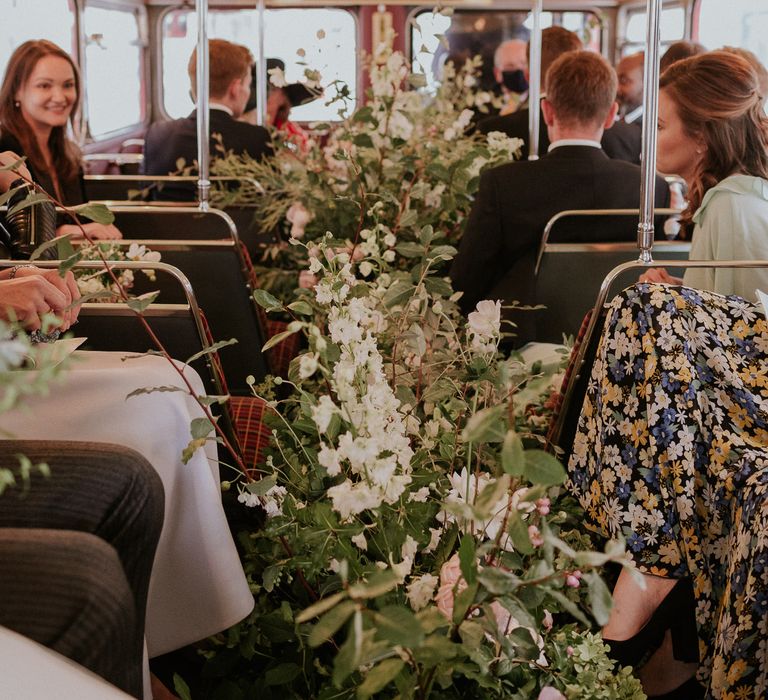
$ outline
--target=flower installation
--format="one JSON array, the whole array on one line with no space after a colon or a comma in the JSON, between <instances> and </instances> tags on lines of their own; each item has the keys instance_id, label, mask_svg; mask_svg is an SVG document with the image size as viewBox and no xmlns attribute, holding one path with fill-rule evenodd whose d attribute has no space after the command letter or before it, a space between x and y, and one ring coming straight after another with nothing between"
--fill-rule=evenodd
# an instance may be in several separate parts
<instances>
[{"instance_id":1,"label":"flower installation","mask_svg":"<svg viewBox=\"0 0 768 700\"><path fill-rule=\"evenodd\" d=\"M91 301L100 301L104 302L115 301L119 298L118 284L125 290L132 290L134 283L134 274L132 270L113 270L116 280L111 277L106 269L88 270L73 268L80 293ZM100 261L104 260L113 261L160 262L161 254L156 251L150 251L143 245L131 243L127 250L118 244L107 242L87 242L78 246L79 260L84 261ZM155 281L154 270L148 269L140 271L151 281Z\"/></svg>"},{"instance_id":2,"label":"flower installation","mask_svg":"<svg viewBox=\"0 0 768 700\"><path fill-rule=\"evenodd\" d=\"M607 621L612 596L600 573L605 563L627 564L622 543L611 542L600 552L579 526L579 507L562 488L565 468L544 449L549 400L560 379L561 361L546 363L500 354L501 310L498 302L484 301L464 320L447 274L483 169L514 159L521 144L501 134L468 134L468 126L491 98L477 91L477 61L446 69L436 96L418 91L425 81L398 52L383 46L369 61L370 87L365 105L348 115L340 88L340 123L316 128L325 135L300 149L288 139L275 138L275 157L261 162L231 155L214 160L215 175L245 178L240 189L215 192L217 205L249 204L265 230L280 229L289 241L266 251L255 301L289 323L285 332L270 339L265 348L292 334L302 334L306 351L292 360L287 378L275 378L252 390L268 404L264 419L272 439L252 472L224 483L251 516L235 526L256 604L251 617L203 645L205 696L240 698L542 698L644 698L641 687L629 670L616 668L595 629Z\"/></svg>"}]
</instances>

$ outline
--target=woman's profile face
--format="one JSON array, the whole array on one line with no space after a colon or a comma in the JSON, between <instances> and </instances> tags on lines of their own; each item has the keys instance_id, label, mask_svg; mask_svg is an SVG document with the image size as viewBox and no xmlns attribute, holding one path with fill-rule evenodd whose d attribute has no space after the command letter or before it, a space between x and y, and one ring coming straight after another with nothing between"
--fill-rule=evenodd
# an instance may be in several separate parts
<instances>
[{"instance_id":1,"label":"woman's profile face","mask_svg":"<svg viewBox=\"0 0 768 700\"><path fill-rule=\"evenodd\" d=\"M14 98L18 101L24 118L35 131L45 131L58 126L65 126L77 101L77 91L74 71L69 61L59 56L49 55L38 60L28 79Z\"/></svg>"},{"instance_id":2,"label":"woman's profile face","mask_svg":"<svg viewBox=\"0 0 768 700\"><path fill-rule=\"evenodd\" d=\"M657 167L660 172L670 175L678 175L690 183L703 156L703 144L699 139L695 139L688 134L679 115L676 104L666 91L662 89L659 94L657 155Z\"/></svg>"}]
</instances>

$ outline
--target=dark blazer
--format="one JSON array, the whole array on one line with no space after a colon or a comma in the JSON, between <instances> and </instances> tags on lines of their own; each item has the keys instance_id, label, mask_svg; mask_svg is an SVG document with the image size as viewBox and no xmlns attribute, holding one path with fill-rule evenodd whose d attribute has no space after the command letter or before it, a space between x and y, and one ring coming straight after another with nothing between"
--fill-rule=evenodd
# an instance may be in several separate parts
<instances>
[{"instance_id":1,"label":"dark blazer","mask_svg":"<svg viewBox=\"0 0 768 700\"><path fill-rule=\"evenodd\" d=\"M627 124L623 122L617 122L610 128L605 130L602 140L603 149L610 158L624 160L632 163L639 164L641 151L642 129L639 123ZM521 154L524 159L528 157L529 131L529 111L527 107L508 115L491 117L481 120L478 124L478 128L482 133L486 134L492 131L501 131L509 136L519 138L524 141ZM543 113L540 113L539 144L539 154L546 153L550 142L547 127L543 117Z\"/></svg>"},{"instance_id":2,"label":"dark blazer","mask_svg":"<svg viewBox=\"0 0 768 700\"><path fill-rule=\"evenodd\" d=\"M534 266L545 225L554 214L567 209L638 208L641 177L640 167L623 161L611 159L601 150L591 146L560 146L536 161L518 161L487 170L481 174L479 190L467 222L458 253L453 262L450 274L455 290L465 292L459 303L465 313L470 312L481 299L501 299L505 302L535 303L532 295ZM560 242L636 241L636 223L624 221L566 228L556 240ZM669 202L669 190L663 178L656 177L656 206L663 207Z\"/></svg>"},{"instance_id":3,"label":"dark blazer","mask_svg":"<svg viewBox=\"0 0 768 700\"><path fill-rule=\"evenodd\" d=\"M166 175L176 173L179 169L177 162L183 158L187 167L197 161L196 109L188 117L171 121L159 122L150 126L145 138L143 170L146 175ZM212 156L220 154L221 144L227 152L231 151L238 155L246 154L257 160L272 153L269 134L265 128L238 121L223 110L211 109L209 113L210 117L210 152ZM160 193L155 193L154 198L186 201L195 200L195 187L191 185L164 185ZM215 133L221 136L221 143L214 137Z\"/></svg>"},{"instance_id":4,"label":"dark blazer","mask_svg":"<svg viewBox=\"0 0 768 700\"><path fill-rule=\"evenodd\" d=\"M78 176L69 181L59 181L64 206L74 206L84 203L86 199L82 168L80 170ZM31 174L33 181L42 187L46 192L55 197L56 193L49 173L45 171L36 171L27 160L25 164ZM12 151L21 156L25 156L20 143L12 134L5 132L0 135L0 151Z\"/></svg>"}]
</instances>

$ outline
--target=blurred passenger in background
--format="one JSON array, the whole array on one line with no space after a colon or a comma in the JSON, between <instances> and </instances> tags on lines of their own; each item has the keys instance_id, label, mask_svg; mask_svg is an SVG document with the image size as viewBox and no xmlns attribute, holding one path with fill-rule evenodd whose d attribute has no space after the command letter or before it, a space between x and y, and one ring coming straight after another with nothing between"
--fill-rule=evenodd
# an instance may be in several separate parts
<instances>
[{"instance_id":1,"label":"blurred passenger in background","mask_svg":"<svg viewBox=\"0 0 768 700\"><path fill-rule=\"evenodd\" d=\"M676 62L705 52L706 48L701 44L691 41L684 40L672 43L661 57L659 67L661 75L670 65Z\"/></svg>"},{"instance_id":2,"label":"blurred passenger in background","mask_svg":"<svg viewBox=\"0 0 768 700\"><path fill-rule=\"evenodd\" d=\"M619 118L622 123L642 125L643 111L643 79L644 52L638 52L622 58L616 67L618 78L617 100L619 104Z\"/></svg>"},{"instance_id":3,"label":"blurred passenger in background","mask_svg":"<svg viewBox=\"0 0 768 700\"><path fill-rule=\"evenodd\" d=\"M224 40L212 39L209 43L209 89L210 151L212 155L232 152L238 155L246 154L257 160L272 153L268 130L237 120L242 116L250 96L252 56L248 48ZM187 167L196 164L198 154L196 116L196 109L188 117L164 122L157 122L151 125L146 135L144 159L144 173L151 175L165 175L178 173L180 159ZM154 192L155 199L190 201L195 199L195 188L188 183L164 184L162 190ZM196 48L189 59L188 70L193 100L196 94Z\"/></svg>"},{"instance_id":4,"label":"blurred passenger in background","mask_svg":"<svg viewBox=\"0 0 768 700\"><path fill-rule=\"evenodd\" d=\"M527 106L528 92L528 71L527 42L520 39L511 39L501 43L497 48L494 54L494 76L500 88L504 103L500 111L501 115L511 114L523 106Z\"/></svg>"},{"instance_id":5,"label":"blurred passenger in background","mask_svg":"<svg viewBox=\"0 0 768 700\"><path fill-rule=\"evenodd\" d=\"M535 303L533 286L535 262L545 224L558 212L571 209L638 208L641 174L639 166L607 157L601 148L600 140L604 129L614 121L616 113L616 76L611 66L598 54L587 51L565 53L552 64L547 76L547 97L541 104L551 141L548 152L538 160L508 163L482 172L478 193L450 273L455 289L465 293L458 303L466 314L482 299ZM565 242L589 242L635 240L635 226L610 222L604 225L582 226L568 232ZM535 339L535 319L530 311L506 316L518 324L516 345ZM670 193L662 177L656 180L656 206L665 206Z\"/></svg>"},{"instance_id":6,"label":"blurred passenger in background","mask_svg":"<svg viewBox=\"0 0 768 700\"><path fill-rule=\"evenodd\" d=\"M545 80L549 67L563 54L570 51L577 51L583 48L581 41L575 33L558 26L545 28L542 32L541 74L541 98L547 97ZM639 164L641 147L641 131L635 126L616 124L605 130L602 139L602 147L609 157ZM529 109L526 105L512 114L491 117L481 120L477 129L486 134L496 130L523 141L522 157L527 157L529 150ZM546 153L550 143L546 124L542 114L540 115L539 130L539 154ZM528 80L530 71L528 67L525 74Z\"/></svg>"}]
</instances>

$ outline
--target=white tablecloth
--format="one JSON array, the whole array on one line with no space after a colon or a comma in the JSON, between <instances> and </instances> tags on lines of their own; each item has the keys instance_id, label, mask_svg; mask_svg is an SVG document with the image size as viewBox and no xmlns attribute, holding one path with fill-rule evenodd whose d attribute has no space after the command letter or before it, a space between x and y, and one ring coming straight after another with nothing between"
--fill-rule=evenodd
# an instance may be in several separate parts
<instances>
[{"instance_id":1,"label":"white tablecloth","mask_svg":"<svg viewBox=\"0 0 768 700\"><path fill-rule=\"evenodd\" d=\"M181 462L181 452L190 440L189 421L203 414L193 400L181 392L152 393L125 399L132 390L142 387L182 385L180 378L166 360L157 356L142 356L124 360L124 353L76 352L63 381L55 384L49 396L27 399L22 407L0 416L0 427L20 439L60 439L111 442L131 447L144 455L160 474L165 488L165 520L157 551L149 589L146 636L150 658L219 632L246 617L254 605L221 505L215 443L208 443L204 451L199 449L186 465ZM198 394L204 393L199 376L188 367L186 371Z\"/></svg>"},{"instance_id":2,"label":"white tablecloth","mask_svg":"<svg viewBox=\"0 0 768 700\"><path fill-rule=\"evenodd\" d=\"M43 698L55 698L59 700L131 700L131 697L94 674L59 654L5 628L0 627L0 656L3 660L3 667L0 676L0 697L15 700L39 700Z\"/></svg>"}]
</instances>

